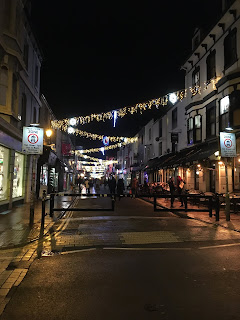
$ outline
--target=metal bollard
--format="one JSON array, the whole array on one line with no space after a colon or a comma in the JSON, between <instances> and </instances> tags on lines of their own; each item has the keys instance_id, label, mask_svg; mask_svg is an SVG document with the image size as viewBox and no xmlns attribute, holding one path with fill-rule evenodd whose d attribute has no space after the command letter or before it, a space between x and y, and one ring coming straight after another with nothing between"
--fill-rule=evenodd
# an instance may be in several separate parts
<instances>
[{"instance_id":1,"label":"metal bollard","mask_svg":"<svg viewBox=\"0 0 240 320\"><path fill-rule=\"evenodd\" d=\"M209 198L209 217L212 217L212 198L213 197Z\"/></svg>"},{"instance_id":2,"label":"metal bollard","mask_svg":"<svg viewBox=\"0 0 240 320\"><path fill-rule=\"evenodd\" d=\"M156 205L156 196L154 196L154 212L155 212L157 208Z\"/></svg>"},{"instance_id":3,"label":"metal bollard","mask_svg":"<svg viewBox=\"0 0 240 320\"><path fill-rule=\"evenodd\" d=\"M50 194L50 210L49 214L52 219L53 216L54 202L54 194Z\"/></svg>"},{"instance_id":4,"label":"metal bollard","mask_svg":"<svg viewBox=\"0 0 240 320\"><path fill-rule=\"evenodd\" d=\"M219 216L220 204L219 197L220 196L216 195L216 221L219 221Z\"/></svg>"},{"instance_id":5,"label":"metal bollard","mask_svg":"<svg viewBox=\"0 0 240 320\"><path fill-rule=\"evenodd\" d=\"M114 211L115 207L115 196L112 196L112 211Z\"/></svg>"},{"instance_id":6,"label":"metal bollard","mask_svg":"<svg viewBox=\"0 0 240 320\"><path fill-rule=\"evenodd\" d=\"M46 198L46 190L43 191L42 200L42 210L41 225L41 229L44 230L45 219L46 211L45 213Z\"/></svg>"}]
</instances>

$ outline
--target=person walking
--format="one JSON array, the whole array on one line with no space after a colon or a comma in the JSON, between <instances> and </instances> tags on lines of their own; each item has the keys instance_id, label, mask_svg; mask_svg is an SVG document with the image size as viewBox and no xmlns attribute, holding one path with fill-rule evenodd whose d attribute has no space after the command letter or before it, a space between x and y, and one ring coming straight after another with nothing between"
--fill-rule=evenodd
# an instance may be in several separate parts
<instances>
[{"instance_id":1,"label":"person walking","mask_svg":"<svg viewBox=\"0 0 240 320\"><path fill-rule=\"evenodd\" d=\"M124 190L124 183L123 178L119 178L117 184L117 192L119 199L120 202L121 196L123 196Z\"/></svg>"},{"instance_id":2,"label":"person walking","mask_svg":"<svg viewBox=\"0 0 240 320\"><path fill-rule=\"evenodd\" d=\"M182 208L184 204L182 193L183 194L184 182L180 176L177 176L177 191L180 198L181 206Z\"/></svg>"},{"instance_id":3,"label":"person walking","mask_svg":"<svg viewBox=\"0 0 240 320\"><path fill-rule=\"evenodd\" d=\"M174 198L175 189L174 178L172 177L171 176L168 182L170 190L171 198L171 208L173 208Z\"/></svg>"},{"instance_id":4,"label":"person walking","mask_svg":"<svg viewBox=\"0 0 240 320\"><path fill-rule=\"evenodd\" d=\"M85 183L86 193L90 193L90 186L88 178L87 180L86 178Z\"/></svg>"},{"instance_id":5,"label":"person walking","mask_svg":"<svg viewBox=\"0 0 240 320\"><path fill-rule=\"evenodd\" d=\"M116 179L112 176L111 175L108 181L108 183L110 191L111 194L115 194L116 184Z\"/></svg>"},{"instance_id":6,"label":"person walking","mask_svg":"<svg viewBox=\"0 0 240 320\"><path fill-rule=\"evenodd\" d=\"M135 199L135 197L137 193L138 185L138 181L135 177L132 181L131 188L132 195Z\"/></svg>"}]
</instances>

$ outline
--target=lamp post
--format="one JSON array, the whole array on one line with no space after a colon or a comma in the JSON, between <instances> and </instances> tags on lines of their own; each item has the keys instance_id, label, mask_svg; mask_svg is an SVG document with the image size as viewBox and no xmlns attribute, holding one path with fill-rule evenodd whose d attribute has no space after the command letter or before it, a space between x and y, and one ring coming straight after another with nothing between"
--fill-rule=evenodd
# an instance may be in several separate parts
<instances>
[{"instance_id":1,"label":"lamp post","mask_svg":"<svg viewBox=\"0 0 240 320\"><path fill-rule=\"evenodd\" d=\"M48 143L50 146L51 142L51 138L52 134L53 133L51 129L47 129L46 132L45 132L48 139Z\"/></svg>"}]
</instances>

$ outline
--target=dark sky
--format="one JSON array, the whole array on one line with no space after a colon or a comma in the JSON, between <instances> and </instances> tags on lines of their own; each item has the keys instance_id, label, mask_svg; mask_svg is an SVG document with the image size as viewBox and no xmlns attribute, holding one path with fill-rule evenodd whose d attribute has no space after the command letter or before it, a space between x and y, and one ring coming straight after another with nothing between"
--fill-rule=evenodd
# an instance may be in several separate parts
<instances>
[{"instance_id":1,"label":"dark sky","mask_svg":"<svg viewBox=\"0 0 240 320\"><path fill-rule=\"evenodd\" d=\"M32 0L32 22L44 55L41 73L41 91L46 97L57 118L85 115L95 112L100 112L131 105L161 96L167 93L184 87L184 73L179 69L191 51L191 40L195 27L214 23L220 11L221 0L152 1L138 2L109 1L45 0ZM111 128L113 123L85 126L80 127L88 131L119 135L134 135L143 123L152 117L147 110L145 117L138 117L128 116L118 122L114 132Z\"/></svg>"}]
</instances>

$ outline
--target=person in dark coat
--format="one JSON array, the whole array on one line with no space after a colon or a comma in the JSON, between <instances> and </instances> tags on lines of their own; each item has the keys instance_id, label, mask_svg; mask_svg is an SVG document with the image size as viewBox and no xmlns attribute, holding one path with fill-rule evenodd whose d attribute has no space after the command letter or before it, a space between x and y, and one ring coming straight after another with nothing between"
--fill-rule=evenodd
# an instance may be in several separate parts
<instances>
[{"instance_id":1,"label":"person in dark coat","mask_svg":"<svg viewBox=\"0 0 240 320\"><path fill-rule=\"evenodd\" d=\"M168 182L169 188L170 188L171 198L171 208L173 208L174 199L175 187L174 182L174 178L172 177L171 176Z\"/></svg>"},{"instance_id":2,"label":"person in dark coat","mask_svg":"<svg viewBox=\"0 0 240 320\"><path fill-rule=\"evenodd\" d=\"M123 196L124 190L124 183L123 178L119 178L117 184L117 193L119 198L119 202L122 194Z\"/></svg>"},{"instance_id":3,"label":"person in dark coat","mask_svg":"<svg viewBox=\"0 0 240 320\"><path fill-rule=\"evenodd\" d=\"M180 176L177 176L177 191L180 197L181 204L181 208L184 204L183 201L183 197L182 195L184 186L184 182Z\"/></svg>"},{"instance_id":4,"label":"person in dark coat","mask_svg":"<svg viewBox=\"0 0 240 320\"><path fill-rule=\"evenodd\" d=\"M108 181L108 184L110 191L111 194L115 194L116 184L116 179L112 176L111 175Z\"/></svg>"}]
</instances>

